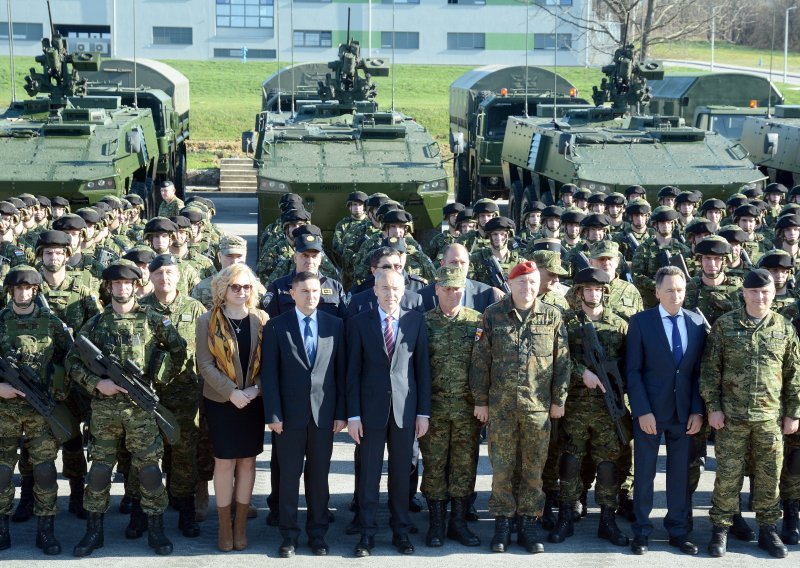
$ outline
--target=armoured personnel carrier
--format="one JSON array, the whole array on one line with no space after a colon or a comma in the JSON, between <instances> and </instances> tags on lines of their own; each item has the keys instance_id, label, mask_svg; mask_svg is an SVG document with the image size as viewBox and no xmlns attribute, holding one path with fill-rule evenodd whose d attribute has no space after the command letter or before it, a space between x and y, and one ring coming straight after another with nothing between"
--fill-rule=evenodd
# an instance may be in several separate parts
<instances>
[{"instance_id":1,"label":"armoured personnel carrier","mask_svg":"<svg viewBox=\"0 0 800 568\"><path fill-rule=\"evenodd\" d=\"M663 67L656 61L636 61L633 45L623 46L616 50L612 64L602 67L604 77L599 88L594 86L592 98L597 107L559 111L539 105L536 118L512 117L506 130L501 159L505 184L511 188L520 209L531 198L553 203L562 184L571 183L590 190L605 193L621 191L633 184L643 185L654 202L657 190L666 185L675 185L685 190L698 190L706 197L724 198L743 189L765 185L765 177L748 158L748 151L717 133L686 126L682 117L644 115L650 96L647 80L663 78Z\"/></svg>"},{"instance_id":2,"label":"armoured personnel carrier","mask_svg":"<svg viewBox=\"0 0 800 568\"><path fill-rule=\"evenodd\" d=\"M800 105L777 105L774 110L774 115L769 117L747 117L742 128L741 144L750 152L752 160L772 179L789 187L800 183Z\"/></svg>"},{"instance_id":3,"label":"armoured personnel carrier","mask_svg":"<svg viewBox=\"0 0 800 568\"><path fill-rule=\"evenodd\" d=\"M393 109L381 112L375 99L377 92L372 76L388 76L389 68L383 60L361 58L359 43L350 37L347 44L339 44L338 59L327 64L324 75L319 63L297 65L281 70L263 83L262 111L257 115L254 133L243 133L243 150L253 152L254 167L258 168L258 220L259 232L279 215L278 199L284 192L293 192L302 196L314 222L329 240L337 222L344 214L347 194L358 189L367 193L382 192L401 203L414 217L414 227L417 237L424 240L441 219L441 210L447 200L447 174L442 164L438 145L427 130L411 118Z\"/></svg>"}]
</instances>

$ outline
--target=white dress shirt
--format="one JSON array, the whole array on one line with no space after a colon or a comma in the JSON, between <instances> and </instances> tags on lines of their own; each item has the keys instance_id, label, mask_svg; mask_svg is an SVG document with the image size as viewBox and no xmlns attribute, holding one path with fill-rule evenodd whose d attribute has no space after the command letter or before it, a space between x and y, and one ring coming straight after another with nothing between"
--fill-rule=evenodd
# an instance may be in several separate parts
<instances>
[{"instance_id":1,"label":"white dress shirt","mask_svg":"<svg viewBox=\"0 0 800 568\"><path fill-rule=\"evenodd\" d=\"M671 350L673 349L672 341L673 325L672 320L669 319L670 315L660 303L659 306L659 311L662 324ZM688 341L688 335L685 315L682 308L678 313L677 323L681 341L681 345L684 353L686 352Z\"/></svg>"},{"instance_id":2,"label":"white dress shirt","mask_svg":"<svg viewBox=\"0 0 800 568\"><path fill-rule=\"evenodd\" d=\"M313 342L316 347L318 343L318 334L317 311L316 309L312 314L310 314L311 321L309 323L311 330ZM301 337L305 343L305 330L306 324L305 319L307 316L300 311L296 306L295 311L298 321Z\"/></svg>"}]
</instances>

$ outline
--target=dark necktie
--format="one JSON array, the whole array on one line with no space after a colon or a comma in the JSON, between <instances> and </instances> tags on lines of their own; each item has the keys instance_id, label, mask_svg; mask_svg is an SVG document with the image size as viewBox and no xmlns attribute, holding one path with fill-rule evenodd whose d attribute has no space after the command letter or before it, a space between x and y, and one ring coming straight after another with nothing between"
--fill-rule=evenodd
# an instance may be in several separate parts
<instances>
[{"instance_id":1,"label":"dark necktie","mask_svg":"<svg viewBox=\"0 0 800 568\"><path fill-rule=\"evenodd\" d=\"M305 323L304 336L304 344L310 365L313 367L315 361L316 347L310 324L312 319L309 315L304 318Z\"/></svg>"},{"instance_id":2,"label":"dark necktie","mask_svg":"<svg viewBox=\"0 0 800 568\"><path fill-rule=\"evenodd\" d=\"M392 358L395 346L394 330L392 324L393 319L391 315L390 315L385 318L384 339L388 355L390 359Z\"/></svg>"},{"instance_id":3,"label":"dark necktie","mask_svg":"<svg viewBox=\"0 0 800 568\"><path fill-rule=\"evenodd\" d=\"M679 315L672 316L668 315L667 317L669 318L672 324L672 350L673 356L676 366L680 364L684 353L681 341L681 337L678 326L678 321Z\"/></svg>"}]
</instances>

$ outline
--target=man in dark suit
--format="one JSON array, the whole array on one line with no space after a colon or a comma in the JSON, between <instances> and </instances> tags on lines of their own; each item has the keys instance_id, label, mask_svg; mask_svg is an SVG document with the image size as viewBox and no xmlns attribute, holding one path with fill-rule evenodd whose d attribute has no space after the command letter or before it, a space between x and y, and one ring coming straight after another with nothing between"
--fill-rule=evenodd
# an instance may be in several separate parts
<instances>
[{"instance_id":1,"label":"man in dark suit","mask_svg":"<svg viewBox=\"0 0 800 568\"><path fill-rule=\"evenodd\" d=\"M462 305L476 310L483 313L488 306L500 300L504 295L502 291L475 280L467 279L462 301ZM443 255L440 266L452 268L460 268L469 271L469 254L466 248L460 243L453 243L443 248ZM421 288L418 293L422 298L425 311L430 311L438 305L438 299L435 293L435 283Z\"/></svg>"},{"instance_id":2,"label":"man in dark suit","mask_svg":"<svg viewBox=\"0 0 800 568\"><path fill-rule=\"evenodd\" d=\"M290 293L295 302L295 309L268 321L264 335L262 350L262 383L266 423L273 433L281 474L278 488L272 487L279 495L279 524L283 541L279 550L280 556L286 558L294 556L300 531L297 522L300 475L304 474L308 509L306 529L313 554L328 555L329 548L324 539L328 526L329 472L334 434L346 426L345 395L346 350L343 320L317 309L320 301L321 289L319 276L311 272L301 272L294 276Z\"/></svg>"},{"instance_id":3,"label":"man in dark suit","mask_svg":"<svg viewBox=\"0 0 800 568\"><path fill-rule=\"evenodd\" d=\"M423 437L427 431L431 409L431 382L426 331L423 313L402 309L400 303L404 289L403 276L394 271L388 270L376 275L375 293L379 304L376 308L362 312L349 320L347 330L348 358L346 379L348 428L349 434L360 447L359 457L361 472L358 489L361 538L355 549L356 557L368 556L373 548L377 525L376 517L384 449L388 443L389 495L390 523L393 533L392 544L403 554L413 554L415 548L407 536L412 527L409 512L409 466L415 437Z\"/></svg>"},{"instance_id":4,"label":"man in dark suit","mask_svg":"<svg viewBox=\"0 0 800 568\"><path fill-rule=\"evenodd\" d=\"M370 262L373 278L377 278L378 274L388 271L395 271L405 276L402 261L397 251L389 247L382 247L371 253ZM374 286L352 295L345 318L346 320L363 311L374 310L378 304ZM419 294L410 290L404 284L404 291L399 306L404 309L424 312L423 301Z\"/></svg>"},{"instance_id":5,"label":"man in dark suit","mask_svg":"<svg viewBox=\"0 0 800 568\"><path fill-rule=\"evenodd\" d=\"M636 520L633 525L634 539L630 547L635 554L645 554L648 549L648 537L654 528L649 519L653 501L653 485L661 438L665 437L667 452L666 493L668 511L663 523L669 534L669 544L688 554L697 554L698 547L688 539L690 503L688 484L689 466L692 443L690 435L698 433L703 423L704 406L699 391L700 362L706 339L703 317L682 308L686 289L685 277L680 269L670 266L659 269L655 276L655 293L660 305L631 316L627 338L627 385L633 420L634 442L634 509Z\"/></svg>"}]
</instances>

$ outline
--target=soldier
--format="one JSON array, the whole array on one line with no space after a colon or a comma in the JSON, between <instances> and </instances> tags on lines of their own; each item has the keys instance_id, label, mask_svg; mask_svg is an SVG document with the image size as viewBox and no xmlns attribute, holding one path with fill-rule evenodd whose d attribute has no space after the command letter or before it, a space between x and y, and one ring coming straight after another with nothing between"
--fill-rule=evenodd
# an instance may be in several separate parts
<instances>
[{"instance_id":1,"label":"soldier","mask_svg":"<svg viewBox=\"0 0 800 568\"><path fill-rule=\"evenodd\" d=\"M587 189L580 188L574 192L573 197L574 202L573 207L581 211L585 214L589 214L588 209L588 200L592 193Z\"/></svg>"},{"instance_id":2,"label":"soldier","mask_svg":"<svg viewBox=\"0 0 800 568\"><path fill-rule=\"evenodd\" d=\"M218 261L222 270L235 263L246 263L247 247L247 243L243 238L233 235L226 235L220 241L218 256ZM191 297L198 300L208 309L213 308L213 299L211 285L212 277L208 277L196 285L190 292Z\"/></svg>"},{"instance_id":3,"label":"soldier","mask_svg":"<svg viewBox=\"0 0 800 568\"><path fill-rule=\"evenodd\" d=\"M656 234L641 243L634 256L632 266L634 283L641 293L645 308L653 307L656 305L654 276L661 264L658 256L664 251L671 255L677 253L687 257L690 253L689 248L673 237L674 226L678 217L677 211L664 207L657 207L650 220L655 224Z\"/></svg>"},{"instance_id":4,"label":"soldier","mask_svg":"<svg viewBox=\"0 0 800 568\"><path fill-rule=\"evenodd\" d=\"M126 209L128 217L128 228L126 234L127 238L133 243L138 243L143 237L143 231L145 223L144 219L145 213L145 204L143 200L139 195L131 193L126 195L125 198L132 206Z\"/></svg>"},{"instance_id":5,"label":"soldier","mask_svg":"<svg viewBox=\"0 0 800 568\"><path fill-rule=\"evenodd\" d=\"M168 472L167 491L174 498L179 514L178 526L183 536L191 538L199 536L200 530L195 517L195 487L197 483L197 456L198 428L194 420L198 413L203 384L196 371L195 358L195 333L196 321L206 310L200 302L178 291L177 285L180 274L178 267L180 261L173 254L163 254L155 257L149 264L149 273L154 286L153 292L141 300L140 305L151 307L154 312L165 319L169 319L174 327L187 344L186 361L182 368L175 370L167 366L163 371L173 379L166 385L156 384L156 391L165 407L171 411L177 419L180 432L180 440L165 447L164 469ZM137 510L141 511L141 505L134 501L132 512ZM146 520L142 514L142 521Z\"/></svg>"},{"instance_id":6,"label":"soldier","mask_svg":"<svg viewBox=\"0 0 800 568\"><path fill-rule=\"evenodd\" d=\"M676 199L681 192L677 187L669 185L662 187L657 194L658 205L667 207L675 208L676 204Z\"/></svg>"},{"instance_id":7,"label":"soldier","mask_svg":"<svg viewBox=\"0 0 800 568\"><path fill-rule=\"evenodd\" d=\"M720 225L723 226L731 224L736 224L733 217L734 211L740 206L749 204L749 201L747 197L741 193L735 193L729 197L725 202L726 206L726 216L720 221Z\"/></svg>"},{"instance_id":8,"label":"soldier","mask_svg":"<svg viewBox=\"0 0 800 568\"><path fill-rule=\"evenodd\" d=\"M646 200L646 190L642 186L638 185L631 185L625 189L624 194L629 204L630 203L639 200Z\"/></svg>"},{"instance_id":9,"label":"soldier","mask_svg":"<svg viewBox=\"0 0 800 568\"><path fill-rule=\"evenodd\" d=\"M628 220L624 224L622 229L613 235L612 239L619 244L619 249L626 262L631 262L634 254L636 250L642 242L654 234L654 231L648 227L651 210L650 204L643 200L638 200L628 203L625 209L625 215Z\"/></svg>"},{"instance_id":10,"label":"soldier","mask_svg":"<svg viewBox=\"0 0 800 568\"><path fill-rule=\"evenodd\" d=\"M335 228L333 238L333 252L338 262L342 261L344 238L351 226L362 221L366 218L365 205L368 198L366 193L359 191L355 191L348 194L346 205L350 214L339 221Z\"/></svg>"},{"instance_id":11,"label":"soldier","mask_svg":"<svg viewBox=\"0 0 800 568\"><path fill-rule=\"evenodd\" d=\"M748 241L743 244L743 249L747 252L751 262L757 263L761 256L770 248L766 242L764 236L757 232L758 224L758 220L760 217L760 210L754 205L749 204L738 207L734 212L733 218L736 224L748 234Z\"/></svg>"},{"instance_id":12,"label":"soldier","mask_svg":"<svg viewBox=\"0 0 800 568\"><path fill-rule=\"evenodd\" d=\"M537 301L539 275L534 262L526 261L515 266L508 277L512 293L485 310L480 328L476 331L472 365L470 371L470 385L475 401L475 416L483 423L491 421L492 426L489 430L489 454L493 469L492 490L488 509L495 518L495 533L490 547L494 552L505 552L510 542L510 519L516 515L522 517L517 540L530 553L542 552L544 548L538 530L544 499L541 488L541 474L546 459L550 432L550 419L562 418L569 380L570 366L566 331L559 310ZM513 480L519 468L519 483L515 488Z\"/></svg>"},{"instance_id":13,"label":"soldier","mask_svg":"<svg viewBox=\"0 0 800 568\"><path fill-rule=\"evenodd\" d=\"M149 220L144 229L144 244L150 247L157 254L164 254L170 252L170 248L174 235L178 230L177 225L169 219L158 216ZM201 280L198 270L188 262L179 262L179 268L181 275L178 288L183 294L187 294Z\"/></svg>"},{"instance_id":14,"label":"soldier","mask_svg":"<svg viewBox=\"0 0 800 568\"><path fill-rule=\"evenodd\" d=\"M606 272L598 268L587 268L578 272L574 281L579 309L565 317L572 363L572 370L564 417L561 421L562 452L560 465L561 479L559 517L555 528L548 538L550 542L560 543L573 534L573 511L584 489L580 474L581 465L586 455L590 455L597 477L595 498L602 511L597 535L617 546L627 546L630 540L617 526L615 514L620 484L620 477L617 466L623 449L616 427L603 399L606 389L597 374L598 370L589 368L589 363L585 356L582 327L587 323L595 328L597 336L607 361L617 363L624 357L627 322L604 307L604 297L607 297L609 278ZM624 433L630 438L630 421L623 422ZM610 388L617 388L622 397L622 385L610 384Z\"/></svg>"},{"instance_id":15,"label":"soldier","mask_svg":"<svg viewBox=\"0 0 800 568\"><path fill-rule=\"evenodd\" d=\"M726 553L727 535L733 516L738 510L745 465L750 456L754 475L754 495L753 506L759 526L758 546L774 557L783 558L789 553L776 532L775 524L780 516L779 497L779 473L783 458L782 436L797 432L800 413L800 350L796 333L788 320L770 309L775 292L774 281L767 270L757 269L750 272L744 280L744 306L720 317L712 327L703 355L700 380L700 391L706 405L709 423L716 431L716 448L717 469L710 513L713 530L708 548L710 556L719 557Z\"/></svg>"},{"instance_id":16,"label":"soldier","mask_svg":"<svg viewBox=\"0 0 800 568\"><path fill-rule=\"evenodd\" d=\"M169 219L176 225L177 229L172 235L172 240L168 251L182 262L191 265L198 273L199 279L203 279L215 275L217 272L212 260L196 249L189 247L189 242L192 232L192 224L189 218L179 215Z\"/></svg>"},{"instance_id":17,"label":"soldier","mask_svg":"<svg viewBox=\"0 0 800 568\"><path fill-rule=\"evenodd\" d=\"M62 548L54 534L54 520L57 510L57 473L55 465L58 444L47 422L24 397L24 393L3 381L0 385L0 551L10 547L9 516L13 504L14 490L12 480L14 467L17 460L17 446L20 436L26 436L33 473L34 512L38 519L35 545L47 555L58 555ZM10 294L10 305L0 311L0 356L11 360L18 365L29 365L45 389L57 400L63 400L69 391L69 381L64 378L64 359L73 342L66 326L48 308L38 307L34 301L42 282L41 276L32 266L20 265L8 272L3 281L3 295Z\"/></svg>"},{"instance_id":18,"label":"soldier","mask_svg":"<svg viewBox=\"0 0 800 568\"><path fill-rule=\"evenodd\" d=\"M443 249L450 244L454 243L460 235L459 229L456 220L458 214L466 208L463 204L456 202L446 204L443 210L443 224L447 222L447 229L437 233L433 237L424 249L425 252L430 259L434 261L438 259Z\"/></svg>"},{"instance_id":19,"label":"soldier","mask_svg":"<svg viewBox=\"0 0 800 568\"><path fill-rule=\"evenodd\" d=\"M731 246L724 238L717 236L708 236L699 241L694 247L694 251L699 267L699 274L689 279L687 283L684 308L692 310L699 310L711 325L723 314L740 307L739 292L743 281L737 277L727 275L726 269L732 250ZM692 487L697 487L695 482Z\"/></svg>"},{"instance_id":20,"label":"soldier","mask_svg":"<svg viewBox=\"0 0 800 568\"><path fill-rule=\"evenodd\" d=\"M605 197L604 202L606 210L605 211L606 216L609 220L609 225L611 233L615 233L623 229L625 223L624 220L624 216L626 201L624 195L617 192L613 192Z\"/></svg>"},{"instance_id":21,"label":"soldier","mask_svg":"<svg viewBox=\"0 0 800 568\"><path fill-rule=\"evenodd\" d=\"M206 214L201 208L202 205L198 203L197 205L184 207L180 212L180 216L187 218L190 222L190 228L189 237L186 243L189 249L189 255L193 258L200 254L209 259L214 267L214 273L209 275L216 274L216 266L213 261L217 258L219 239L215 238L215 233L207 234L204 230L206 218Z\"/></svg>"},{"instance_id":22,"label":"soldier","mask_svg":"<svg viewBox=\"0 0 800 568\"><path fill-rule=\"evenodd\" d=\"M676 197L675 204L675 209L679 215L676 219L676 226L681 230L687 226L694 218L695 211L700 200L700 196L691 191L683 191Z\"/></svg>"},{"instance_id":23,"label":"soldier","mask_svg":"<svg viewBox=\"0 0 800 568\"><path fill-rule=\"evenodd\" d=\"M53 221L59 218L65 214L70 212L70 205L69 201L65 198L60 196L56 196L51 199L51 217Z\"/></svg>"},{"instance_id":24,"label":"soldier","mask_svg":"<svg viewBox=\"0 0 800 568\"><path fill-rule=\"evenodd\" d=\"M163 202L159 205L157 216L168 218L177 215L180 210L184 207L184 203L176 194L176 189L173 183L168 180L166 180L160 183L160 194Z\"/></svg>"},{"instance_id":25,"label":"soldier","mask_svg":"<svg viewBox=\"0 0 800 568\"><path fill-rule=\"evenodd\" d=\"M457 214L455 224L460 235L464 235L471 231L476 230L477 222L474 218L474 211L468 207Z\"/></svg>"},{"instance_id":26,"label":"soldier","mask_svg":"<svg viewBox=\"0 0 800 568\"><path fill-rule=\"evenodd\" d=\"M571 271L571 275L575 275L580 269L585 267L586 256L591 245L606 239L609 223L608 218L603 214L591 213L583 218L580 223L581 231L581 241L573 246L567 259L567 266Z\"/></svg>"},{"instance_id":27,"label":"soldier","mask_svg":"<svg viewBox=\"0 0 800 568\"><path fill-rule=\"evenodd\" d=\"M534 235L529 239L525 250L528 255L532 252L535 241L541 238L550 238L561 239L561 217L564 212L564 208L557 206L549 206L544 208L541 214L542 220L542 225L538 235Z\"/></svg>"},{"instance_id":28,"label":"soldier","mask_svg":"<svg viewBox=\"0 0 800 568\"><path fill-rule=\"evenodd\" d=\"M136 281L135 294L137 300L153 292L153 284L150 279L149 264L156 256L155 252L150 247L143 245L137 245L128 251L123 257L123 259L131 261L139 268L142 273L142 278Z\"/></svg>"},{"instance_id":29,"label":"soldier","mask_svg":"<svg viewBox=\"0 0 800 568\"><path fill-rule=\"evenodd\" d=\"M589 214L605 214L605 200L606 194L601 192L595 192L591 193L587 201L587 210Z\"/></svg>"},{"instance_id":30,"label":"soldier","mask_svg":"<svg viewBox=\"0 0 800 568\"><path fill-rule=\"evenodd\" d=\"M307 236L312 236L322 238L322 233L319 227L311 224L304 224L294 229L292 233L292 239L286 242L279 252L279 257L276 262L272 271L266 280L271 283L284 276L288 275L296 268L294 262L294 244L296 239ZM321 268L324 273L328 274L338 279L340 272L323 250L321 257Z\"/></svg>"},{"instance_id":31,"label":"soldier","mask_svg":"<svg viewBox=\"0 0 800 568\"><path fill-rule=\"evenodd\" d=\"M282 232L267 239L259 250L256 272L260 280L264 283L268 282L268 278L275 268L275 265L279 258L283 256L288 248L288 243L292 242L294 230L301 226L310 223L310 215L306 210L289 209L281 214L282 228Z\"/></svg>"},{"instance_id":32,"label":"soldier","mask_svg":"<svg viewBox=\"0 0 800 568\"><path fill-rule=\"evenodd\" d=\"M76 210L75 214L82 218L85 224L85 227L80 244L80 251L87 261L84 267L89 269L93 277L97 279L101 279L102 271L107 264L111 262L116 253L108 249L103 248L98 249L97 243L102 241L102 233L104 225L101 214L97 209L90 207L85 207ZM57 228L57 230L65 230L63 229Z\"/></svg>"},{"instance_id":33,"label":"soldier","mask_svg":"<svg viewBox=\"0 0 800 568\"><path fill-rule=\"evenodd\" d=\"M787 252L779 249L775 249L765 254L759 261L758 267L768 270L772 276L775 284L776 294L772 304L772 309L777 312L783 313L784 308L796 303L798 298L793 281L794 264L793 260Z\"/></svg>"},{"instance_id":34,"label":"soldier","mask_svg":"<svg viewBox=\"0 0 800 568\"><path fill-rule=\"evenodd\" d=\"M800 266L800 214L790 214L783 215L776 221L775 226L776 237L774 242L775 247L786 252L792 260L794 268Z\"/></svg>"},{"instance_id":35,"label":"soldier","mask_svg":"<svg viewBox=\"0 0 800 568\"><path fill-rule=\"evenodd\" d=\"M735 225L723 225L719 231L718 235L726 240L731 246L731 252L730 259L726 267L726 274L743 279L753 266L749 261L749 257L745 259L742 254L742 244L747 241L747 234L742 229Z\"/></svg>"},{"instance_id":36,"label":"soldier","mask_svg":"<svg viewBox=\"0 0 800 568\"><path fill-rule=\"evenodd\" d=\"M475 485L481 424L473 415L475 403L469 384L469 374L476 331L480 325L481 316L478 311L461 306L466 282L466 272L459 268L440 267L437 272L435 291L439 305L425 315L428 339L432 386L430 427L426 435L420 439L420 447L425 457L425 464L421 489L429 506L430 522L425 544L432 547L443 547L448 496L451 503L451 513L446 537L459 541L463 546L480 546L480 540L466 525L466 514Z\"/></svg>"},{"instance_id":37,"label":"soldier","mask_svg":"<svg viewBox=\"0 0 800 568\"><path fill-rule=\"evenodd\" d=\"M581 234L581 223L587 215L578 209L574 209L565 210L561 217L561 221L563 230L563 235L561 241L562 246L565 252L568 253L577 246L582 243Z\"/></svg>"},{"instance_id":38,"label":"soldier","mask_svg":"<svg viewBox=\"0 0 800 568\"><path fill-rule=\"evenodd\" d=\"M542 229L542 214L545 208L545 204L535 199L534 201L526 202L525 206L521 212L520 229L517 239L521 247L525 248L529 244L538 237Z\"/></svg>"},{"instance_id":39,"label":"soldier","mask_svg":"<svg viewBox=\"0 0 800 568\"><path fill-rule=\"evenodd\" d=\"M0 277L4 277L12 267L27 263L25 253L21 248L16 245L16 241L13 229L17 222L19 212L17 208L7 201L0 201Z\"/></svg>"},{"instance_id":40,"label":"soldier","mask_svg":"<svg viewBox=\"0 0 800 568\"><path fill-rule=\"evenodd\" d=\"M91 372L77 352L71 351L68 357L68 370L72 379L83 385L92 396L92 417L89 453L92 462L85 491L84 507L89 513L85 535L73 550L75 556L85 557L104 545L103 517L108 508L112 474L119 440L124 434L126 446L133 455L132 470L138 472L141 489L141 505L148 518L148 543L160 556L172 553L172 544L163 531L163 513L167 505L167 497L158 463L163 454L163 444L155 418L152 414L136 406L114 382ZM170 320L137 303L134 294L135 282L142 277L141 271L130 261L118 260L102 272L106 286L110 286L111 302L102 313L89 320L78 334L89 338L105 355L114 355L122 361L130 360L141 369L149 369L150 354L157 348L170 353L169 371L176 375L184 369L187 345ZM174 377L168 376L161 379L167 383Z\"/></svg>"},{"instance_id":41,"label":"soldier","mask_svg":"<svg viewBox=\"0 0 800 568\"><path fill-rule=\"evenodd\" d=\"M574 206L574 194L578 189L576 185L568 183L561 186L558 191L558 198L556 205L564 209L569 208Z\"/></svg>"},{"instance_id":42,"label":"soldier","mask_svg":"<svg viewBox=\"0 0 800 568\"><path fill-rule=\"evenodd\" d=\"M473 279L491 286L495 285L490 276L490 271L486 264L489 257L494 256L501 268L505 277L515 265L524 260L519 251L509 248L509 244L514 243L514 224L511 219L504 217L496 217L489 220L484 227L485 233L491 245L487 248L481 248L470 255L470 269L469 278Z\"/></svg>"},{"instance_id":43,"label":"soldier","mask_svg":"<svg viewBox=\"0 0 800 568\"><path fill-rule=\"evenodd\" d=\"M258 239L257 244L258 250L261 250L268 240L281 235L283 227L283 214L290 209L304 210L302 197L293 193L285 193L280 196L278 203L280 214L274 221L265 227Z\"/></svg>"},{"instance_id":44,"label":"soldier","mask_svg":"<svg viewBox=\"0 0 800 568\"><path fill-rule=\"evenodd\" d=\"M720 221L721 221L726 209L724 202L716 198L712 198L704 201L701 206L700 211L700 216L711 222L711 233L717 233L720 227Z\"/></svg>"},{"instance_id":45,"label":"soldier","mask_svg":"<svg viewBox=\"0 0 800 568\"><path fill-rule=\"evenodd\" d=\"M783 200L788 191L785 185L778 183L769 183L764 190L764 197L767 207L765 221L768 227L774 227L781 212Z\"/></svg>"},{"instance_id":46,"label":"soldier","mask_svg":"<svg viewBox=\"0 0 800 568\"><path fill-rule=\"evenodd\" d=\"M562 266L559 253L547 250L540 250L533 252L531 258L536 264L540 274L541 281L538 295L538 299L544 303L557 308L561 311L562 315L566 313L570 308L564 295L571 289L560 283L560 278L570 275Z\"/></svg>"},{"instance_id":47,"label":"soldier","mask_svg":"<svg viewBox=\"0 0 800 568\"><path fill-rule=\"evenodd\" d=\"M78 273L83 283L98 295L100 284L94 274L100 274L102 270L93 257L83 252L83 247L88 235L86 222L79 215L66 213L53 222L53 229L61 231L68 235L70 243L71 256L67 259L66 266L67 271L74 271Z\"/></svg>"},{"instance_id":48,"label":"soldier","mask_svg":"<svg viewBox=\"0 0 800 568\"><path fill-rule=\"evenodd\" d=\"M489 239L485 227L488 222L492 219L500 216L499 207L495 201L485 198L475 202L472 208L474 217L477 222L477 226L475 230L467 233L462 233L457 242L464 245L471 254L481 248L486 248L490 246Z\"/></svg>"}]
</instances>

